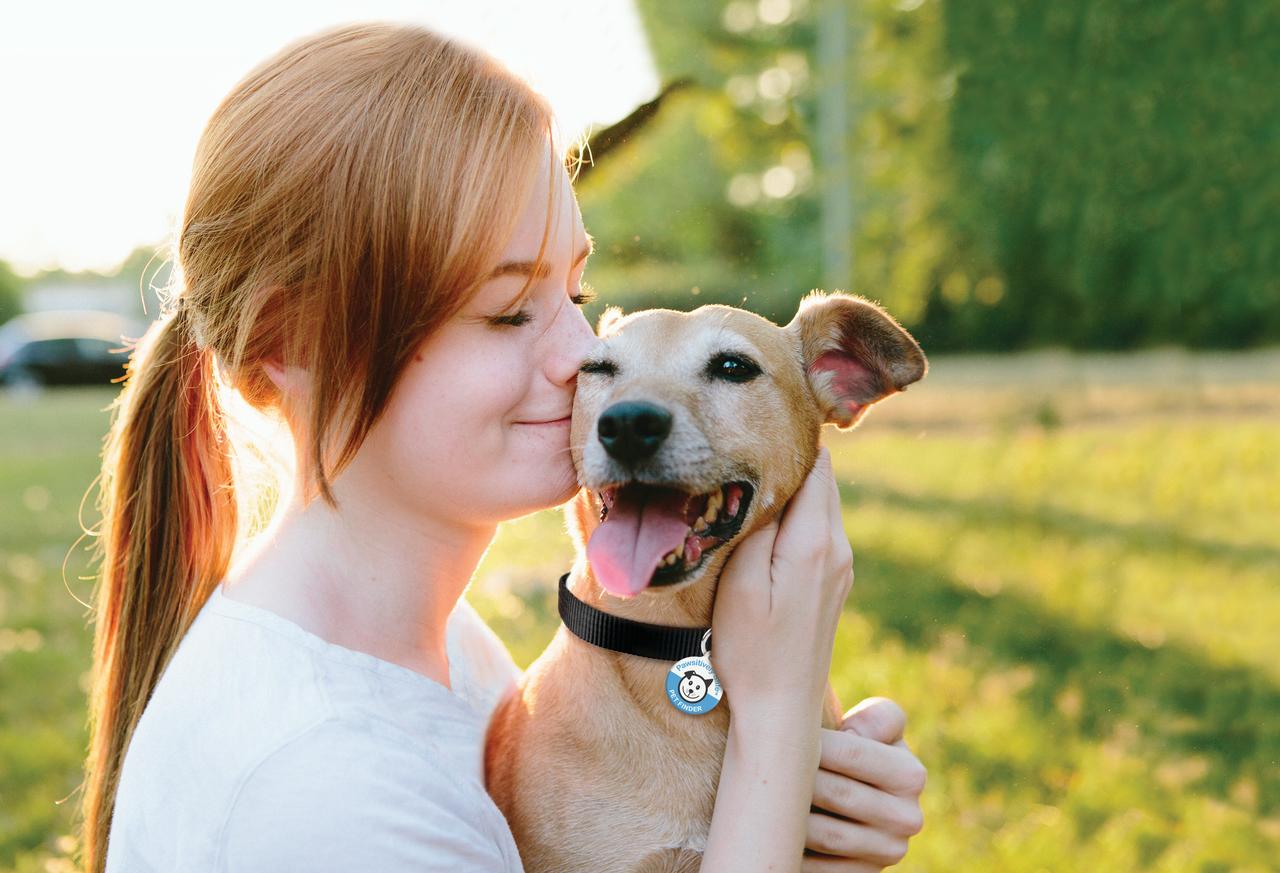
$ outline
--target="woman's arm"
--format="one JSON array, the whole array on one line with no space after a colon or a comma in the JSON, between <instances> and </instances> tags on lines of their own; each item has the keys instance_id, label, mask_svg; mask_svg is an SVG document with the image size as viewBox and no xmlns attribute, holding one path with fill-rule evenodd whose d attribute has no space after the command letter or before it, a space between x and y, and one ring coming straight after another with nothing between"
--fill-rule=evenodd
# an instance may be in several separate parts
<instances>
[{"instance_id":1,"label":"woman's arm","mask_svg":"<svg viewBox=\"0 0 1280 873\"><path fill-rule=\"evenodd\" d=\"M742 721L732 718L708 841L701 868L702 873L717 871L799 871L806 836L807 816L813 790L812 774L818 766L819 748L816 717L797 719L791 725L786 717L770 720L773 733L742 727Z\"/></svg>"},{"instance_id":2,"label":"woman's arm","mask_svg":"<svg viewBox=\"0 0 1280 873\"><path fill-rule=\"evenodd\" d=\"M702 873L743 873L800 870L813 788L821 753L820 726L835 629L852 581L852 555L844 533L829 452L823 447L809 476L777 520L752 533L734 550L721 576L715 602L711 657L731 708L729 734L713 815L701 867Z\"/></svg>"}]
</instances>

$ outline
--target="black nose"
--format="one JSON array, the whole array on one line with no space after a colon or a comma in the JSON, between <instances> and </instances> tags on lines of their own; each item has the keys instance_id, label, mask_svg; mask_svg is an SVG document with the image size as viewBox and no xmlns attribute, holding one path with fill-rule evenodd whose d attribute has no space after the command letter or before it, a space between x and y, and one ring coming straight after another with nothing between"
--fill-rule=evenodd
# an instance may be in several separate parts
<instances>
[{"instance_id":1,"label":"black nose","mask_svg":"<svg viewBox=\"0 0 1280 873\"><path fill-rule=\"evenodd\" d=\"M651 403L632 401L614 404L604 411L598 421L597 429L600 442L611 456L624 463L631 463L652 456L670 432L673 418L668 411Z\"/></svg>"}]
</instances>

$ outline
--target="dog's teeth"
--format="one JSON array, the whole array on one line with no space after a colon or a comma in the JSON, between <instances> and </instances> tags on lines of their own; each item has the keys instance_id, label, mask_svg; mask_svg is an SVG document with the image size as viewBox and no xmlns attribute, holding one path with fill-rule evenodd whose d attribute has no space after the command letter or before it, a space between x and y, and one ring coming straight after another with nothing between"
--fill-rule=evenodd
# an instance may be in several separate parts
<instances>
[{"instance_id":1,"label":"dog's teeth","mask_svg":"<svg viewBox=\"0 0 1280 873\"><path fill-rule=\"evenodd\" d=\"M670 566L674 564L677 559L674 551L667 554L662 562L662 566Z\"/></svg>"},{"instance_id":2,"label":"dog's teeth","mask_svg":"<svg viewBox=\"0 0 1280 873\"><path fill-rule=\"evenodd\" d=\"M695 522L692 529L695 533L700 533L704 531L708 528L708 520L704 518L698 518Z\"/></svg>"},{"instance_id":3,"label":"dog's teeth","mask_svg":"<svg viewBox=\"0 0 1280 873\"><path fill-rule=\"evenodd\" d=\"M733 517L737 515L742 494L741 489L734 487L726 508L729 515Z\"/></svg>"},{"instance_id":4,"label":"dog's teeth","mask_svg":"<svg viewBox=\"0 0 1280 873\"><path fill-rule=\"evenodd\" d=\"M711 518L718 511L723 501L723 495L721 491L717 490L708 498L707 507L707 512L711 514Z\"/></svg>"}]
</instances>

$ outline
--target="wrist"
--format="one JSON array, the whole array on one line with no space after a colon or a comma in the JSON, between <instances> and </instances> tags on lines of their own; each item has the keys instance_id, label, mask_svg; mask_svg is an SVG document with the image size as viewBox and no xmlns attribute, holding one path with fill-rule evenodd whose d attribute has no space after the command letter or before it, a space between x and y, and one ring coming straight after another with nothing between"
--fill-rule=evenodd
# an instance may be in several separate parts
<instances>
[{"instance_id":1,"label":"wrist","mask_svg":"<svg viewBox=\"0 0 1280 873\"><path fill-rule=\"evenodd\" d=\"M753 755L800 757L812 755L816 758L820 755L820 718L799 706L744 711L738 708L730 710L729 741L737 750Z\"/></svg>"}]
</instances>

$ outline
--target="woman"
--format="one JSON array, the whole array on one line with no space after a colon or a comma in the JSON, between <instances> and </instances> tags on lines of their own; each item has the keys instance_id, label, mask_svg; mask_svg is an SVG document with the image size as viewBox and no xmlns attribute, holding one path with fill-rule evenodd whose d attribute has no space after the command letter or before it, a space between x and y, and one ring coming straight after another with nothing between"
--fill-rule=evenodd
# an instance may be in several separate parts
<instances>
[{"instance_id":1,"label":"woman","mask_svg":"<svg viewBox=\"0 0 1280 873\"><path fill-rule=\"evenodd\" d=\"M104 451L103 527L83 846L87 870L520 870L507 824L482 789L479 757L486 715L516 672L505 650L460 597L499 522L562 503L576 491L566 428L577 368L595 338L578 308L588 243L545 102L516 77L475 50L410 26L364 25L337 28L292 45L249 74L218 107L201 139L178 243L176 305L140 340ZM852 577L826 454L783 518L743 543L725 575L715 621L717 665L736 713L762 713L734 720L703 870L797 869L803 844L829 857L806 857L804 870L875 870L901 858L907 836L918 831L923 769L901 741L902 712L889 701L870 701L841 732L816 730L837 614ZM286 423L295 453L294 479L269 527L240 550L248 524L218 385Z\"/></svg>"}]
</instances>

